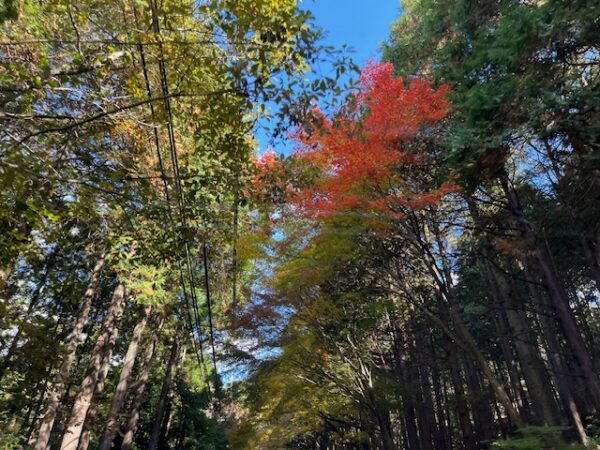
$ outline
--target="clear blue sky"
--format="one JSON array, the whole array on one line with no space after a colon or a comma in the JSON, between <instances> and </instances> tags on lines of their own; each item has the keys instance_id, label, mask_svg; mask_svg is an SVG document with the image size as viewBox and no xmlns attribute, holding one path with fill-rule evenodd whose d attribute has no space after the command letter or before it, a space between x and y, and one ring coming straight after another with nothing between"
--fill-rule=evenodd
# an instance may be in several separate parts
<instances>
[{"instance_id":1,"label":"clear blue sky","mask_svg":"<svg viewBox=\"0 0 600 450\"><path fill-rule=\"evenodd\" d=\"M356 52L353 56L356 62L361 66L370 59L377 59L379 46L388 36L392 22L397 18L401 10L400 0L303 0L300 5L304 9L312 11L318 25L325 30L327 34L326 43L338 47L345 43L354 48Z\"/></svg>"},{"instance_id":2,"label":"clear blue sky","mask_svg":"<svg viewBox=\"0 0 600 450\"><path fill-rule=\"evenodd\" d=\"M380 45L388 37L391 24L399 15L401 11L401 0L300 0L300 8L310 10L315 18L316 25L323 29L326 35L322 43L339 49L343 44L351 47L353 51L350 55L359 66L364 66L369 59L376 60L380 57ZM259 142L259 154L265 151L270 140L270 135L263 129L259 127L256 132L256 136ZM294 144L284 139L276 144L275 152L287 154L292 150Z\"/></svg>"}]
</instances>

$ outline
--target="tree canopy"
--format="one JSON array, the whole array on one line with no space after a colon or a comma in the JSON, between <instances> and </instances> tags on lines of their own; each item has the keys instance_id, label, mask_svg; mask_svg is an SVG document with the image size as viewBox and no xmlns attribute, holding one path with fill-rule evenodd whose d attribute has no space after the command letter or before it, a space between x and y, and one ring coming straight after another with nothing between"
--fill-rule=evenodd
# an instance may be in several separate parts
<instances>
[{"instance_id":1,"label":"tree canopy","mask_svg":"<svg viewBox=\"0 0 600 450\"><path fill-rule=\"evenodd\" d=\"M46 450L213 449L444 450L597 448L600 444L600 220L599 74L600 8L594 0L538 1L406 0L382 47L382 58L358 69L344 50L326 46L307 5L293 0L111 0L107 2L10 0L0 2L0 448ZM281 140L293 143L294 151L277 151Z\"/></svg>"}]
</instances>

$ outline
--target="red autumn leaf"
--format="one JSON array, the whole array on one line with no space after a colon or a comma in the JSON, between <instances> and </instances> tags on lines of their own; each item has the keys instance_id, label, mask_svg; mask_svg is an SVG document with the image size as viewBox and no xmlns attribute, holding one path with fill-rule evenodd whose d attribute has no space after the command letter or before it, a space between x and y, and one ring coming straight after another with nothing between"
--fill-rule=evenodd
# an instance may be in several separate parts
<instances>
[{"instance_id":1,"label":"red autumn leaf","mask_svg":"<svg viewBox=\"0 0 600 450\"><path fill-rule=\"evenodd\" d=\"M429 81L414 79L407 85L401 77L394 77L392 65L388 63L378 64L369 64L364 70L361 77L361 92L353 97L344 110L333 118L328 117L318 109L314 111L315 120L310 127L312 132L301 129L295 137L299 144L295 157L306 159L321 168L322 176L312 188L302 190L296 194L293 201L308 215L323 216L344 211L369 211L397 215L397 210L393 207L400 205L414 209L420 209L438 201L452 189L452 183L446 183L437 189L422 193L413 192L409 187L410 182L399 175L418 163L426 156L405 149L410 141L423 127L437 123L446 117L450 105L446 97L448 88L445 84L435 90Z\"/></svg>"}]
</instances>

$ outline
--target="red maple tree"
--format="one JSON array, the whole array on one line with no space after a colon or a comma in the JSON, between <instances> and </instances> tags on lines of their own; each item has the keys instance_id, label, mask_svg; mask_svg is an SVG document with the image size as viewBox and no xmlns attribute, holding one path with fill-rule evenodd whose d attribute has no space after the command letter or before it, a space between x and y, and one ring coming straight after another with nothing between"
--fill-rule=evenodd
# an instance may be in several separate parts
<instances>
[{"instance_id":1,"label":"red maple tree","mask_svg":"<svg viewBox=\"0 0 600 450\"><path fill-rule=\"evenodd\" d=\"M449 89L446 84L435 89L428 80L414 79L407 83L400 77L395 77L391 63L368 64L361 76L361 91L350 99L342 110L332 118L315 109L314 120L306 127L298 131L295 136L298 144L294 157L307 159L320 168L320 175L311 188L300 190L292 199L308 216L321 217L345 211L369 211L374 213L396 216L402 215L402 208L420 209L436 202L454 188L450 181L423 192L411 185L410 168L422 162L426 155L416 151L408 145L421 129L439 122L447 116L450 106L447 96Z\"/></svg>"}]
</instances>

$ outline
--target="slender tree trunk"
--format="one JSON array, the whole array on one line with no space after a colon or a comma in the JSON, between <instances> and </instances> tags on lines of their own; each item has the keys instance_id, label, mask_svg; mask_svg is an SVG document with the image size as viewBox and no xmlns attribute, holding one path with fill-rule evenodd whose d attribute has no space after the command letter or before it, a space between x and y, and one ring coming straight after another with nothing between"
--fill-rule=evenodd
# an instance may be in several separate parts
<instances>
[{"instance_id":1,"label":"slender tree trunk","mask_svg":"<svg viewBox=\"0 0 600 450\"><path fill-rule=\"evenodd\" d=\"M472 335L465 325L459 311L456 299L450 266L446 252L446 243L437 229L433 235L436 241L438 253L436 257L428 240L427 229L421 231L421 226L417 222L415 235L417 248L422 251L435 287L437 288L440 299L446 299L447 308L443 301L439 301L441 317L450 317L451 321L454 326L455 332L451 331L444 321L438 316L417 304L416 305L439 325L442 331L462 349L471 355L491 387L498 400L504 408L508 417L514 426L518 428L523 428L525 424L519 414L498 378L494 374ZM441 270L438 266L438 259L441 263ZM435 223L434 228L438 228Z\"/></svg>"},{"instance_id":2,"label":"slender tree trunk","mask_svg":"<svg viewBox=\"0 0 600 450\"><path fill-rule=\"evenodd\" d=\"M429 377L422 354L417 350L417 342L425 342L425 338L418 328L414 317L411 313L409 320L410 327L408 339L408 343L411 359L414 363L411 368L412 378L416 384L415 389L416 404L418 416L418 425L421 449L424 450L433 450L433 438L436 433L435 426L435 419L433 413L433 403L431 397L431 387L429 381Z\"/></svg>"},{"instance_id":3,"label":"slender tree trunk","mask_svg":"<svg viewBox=\"0 0 600 450\"><path fill-rule=\"evenodd\" d=\"M376 408L376 414L381 436L382 448L384 450L397 450L397 447L394 441L394 436L392 428L391 423L389 412L388 409Z\"/></svg>"},{"instance_id":4,"label":"slender tree trunk","mask_svg":"<svg viewBox=\"0 0 600 450\"><path fill-rule=\"evenodd\" d=\"M450 370L452 385L454 393L456 405L456 412L462 437L462 443L465 450L476 450L477 448L473 426L469 414L469 408L464 393L464 386L457 355L453 350L450 350L448 354L448 361Z\"/></svg>"},{"instance_id":5,"label":"slender tree trunk","mask_svg":"<svg viewBox=\"0 0 600 450\"><path fill-rule=\"evenodd\" d=\"M554 327L552 327L549 319L546 315L540 318L543 325L545 338L548 345L548 355L555 375L556 385L565 410L569 417L571 422L575 429L581 442L586 446L589 442L589 437L587 436L577 404L572 394L570 383L565 374L566 370L559 353L560 347L555 335Z\"/></svg>"},{"instance_id":6,"label":"slender tree trunk","mask_svg":"<svg viewBox=\"0 0 600 450\"><path fill-rule=\"evenodd\" d=\"M129 382L137 355L140 341L151 311L151 306L146 304L143 308L141 316L133 331L129 346L125 356L120 376L108 415L106 426L102 435L99 448L101 450L110 450L114 437L118 427L118 415L123 405Z\"/></svg>"},{"instance_id":7,"label":"slender tree trunk","mask_svg":"<svg viewBox=\"0 0 600 450\"><path fill-rule=\"evenodd\" d=\"M557 338L555 325L546 311L541 311L538 315L542 328L543 337L546 343L548 357L551 366L559 396L565 411L569 417L572 424L576 431L581 442L586 446L589 442L589 438L585 430L577 403L572 392L572 384L568 378L567 369L561 357L561 347ZM536 289L528 282L528 288L532 297L537 300L538 308L541 308L545 299L538 295ZM532 273L526 272L528 278L532 280Z\"/></svg>"},{"instance_id":8,"label":"slender tree trunk","mask_svg":"<svg viewBox=\"0 0 600 450\"><path fill-rule=\"evenodd\" d=\"M97 383L100 379L103 365L103 361L106 348L112 353L118 330L117 323L122 313L123 305L125 297L125 288L121 283L115 289L98 338L94 348L91 354L91 358L86 375L82 383L79 391L75 399L70 418L67 424L63 437L61 445L61 450L77 450L88 411L91 406Z\"/></svg>"},{"instance_id":9,"label":"slender tree trunk","mask_svg":"<svg viewBox=\"0 0 600 450\"><path fill-rule=\"evenodd\" d=\"M479 448L483 447L485 442L493 437L493 417L487 393L483 388L479 380L477 371L472 360L466 357L463 361L464 371L470 405L470 410L472 413L476 440Z\"/></svg>"},{"instance_id":10,"label":"slender tree trunk","mask_svg":"<svg viewBox=\"0 0 600 450\"><path fill-rule=\"evenodd\" d=\"M169 395L167 401L167 405L163 420L162 421L158 446L159 449L168 449L168 436L170 429L171 421L172 417L171 417L173 405L173 400L171 395Z\"/></svg>"},{"instance_id":11,"label":"slender tree trunk","mask_svg":"<svg viewBox=\"0 0 600 450\"><path fill-rule=\"evenodd\" d=\"M529 329L523 319L522 315L511 309L506 311L514 333L514 344L518 354L521 367L531 400L532 408L534 412L534 423L538 425L545 425L549 426L558 425L560 421L552 393L552 384L543 360L531 343L534 338L531 334Z\"/></svg>"},{"instance_id":12,"label":"slender tree trunk","mask_svg":"<svg viewBox=\"0 0 600 450\"><path fill-rule=\"evenodd\" d=\"M600 383L594 371L593 366L569 304L569 298L555 269L552 259L545 246L537 237L531 225L525 216L517 193L508 177L505 175L500 178L507 200L507 206L514 218L526 246L532 253L534 258L547 285L549 296L556 311L559 322L568 345L584 377L589 395L596 409L600 411Z\"/></svg>"},{"instance_id":13,"label":"slender tree trunk","mask_svg":"<svg viewBox=\"0 0 600 450\"><path fill-rule=\"evenodd\" d=\"M494 321L499 342L509 379L515 401L523 418L529 423L531 415L529 401L522 385L520 376L514 363L515 359L512 346L508 339L507 320L502 309L494 317ZM503 303L496 299L498 306Z\"/></svg>"},{"instance_id":14,"label":"slender tree trunk","mask_svg":"<svg viewBox=\"0 0 600 450\"><path fill-rule=\"evenodd\" d=\"M94 427L98 412L97 407L97 402L101 397L103 393L106 379L110 366L114 344L116 340L118 332L118 327L114 326L113 331L109 340L110 344L105 347L99 372L96 380L94 392L84 425L83 431L81 435L77 449L80 450L87 450Z\"/></svg>"},{"instance_id":15,"label":"slender tree trunk","mask_svg":"<svg viewBox=\"0 0 600 450\"><path fill-rule=\"evenodd\" d=\"M489 262L492 258L491 251L491 244L486 236L483 236L481 265L492 288L492 294L498 304L502 308L512 332L512 339L531 399L531 403L534 414L534 423L538 425L557 425L560 420L552 392L552 386L543 360L540 355L533 335L524 316L525 312L519 308L520 302L514 298L514 288L510 287L504 276L497 271ZM472 218L477 226L482 229L484 228L477 208L472 200L467 199ZM512 382L511 365L511 359L506 359ZM502 350L509 355L508 350Z\"/></svg>"},{"instance_id":16,"label":"slender tree trunk","mask_svg":"<svg viewBox=\"0 0 600 450\"><path fill-rule=\"evenodd\" d=\"M134 437L137 430L138 423L140 416L141 407L145 399L146 389L149 377L150 370L154 362L156 351L160 338L160 332L162 328L163 320L161 319L151 341L146 348L144 355L142 366L138 379L136 381L132 407L121 447L121 450L129 450L132 446Z\"/></svg>"},{"instance_id":17,"label":"slender tree trunk","mask_svg":"<svg viewBox=\"0 0 600 450\"><path fill-rule=\"evenodd\" d=\"M435 343L432 347L433 360L432 365L432 379L436 416L438 427L438 431L434 439L435 450L444 450L447 448L451 448L449 433L449 428L451 428L444 406L444 402L442 390L442 385L444 382L441 371L439 367L440 363L435 353Z\"/></svg>"},{"instance_id":18,"label":"slender tree trunk","mask_svg":"<svg viewBox=\"0 0 600 450\"><path fill-rule=\"evenodd\" d=\"M402 399L402 411L404 424L405 440L407 441L409 448L419 450L419 443L416 418L414 407L413 389L410 388L412 382L408 365L410 364L409 357L405 351L405 340L397 327L395 313L392 311L388 313L388 322L392 331L392 347L394 359L394 363L393 367L396 380L403 386Z\"/></svg>"},{"instance_id":19,"label":"slender tree trunk","mask_svg":"<svg viewBox=\"0 0 600 450\"><path fill-rule=\"evenodd\" d=\"M148 445L148 450L157 450L159 442L163 419L165 415L167 407L168 397L171 387L173 378L177 363L177 359L179 351L179 334L174 339L171 349L169 360L164 378L157 408L155 414L149 442Z\"/></svg>"},{"instance_id":20,"label":"slender tree trunk","mask_svg":"<svg viewBox=\"0 0 600 450\"><path fill-rule=\"evenodd\" d=\"M502 279L492 272L492 276L503 300L506 316L512 331L513 341L531 400L531 404L535 415L535 424L552 426L560 423L552 391L552 385L547 370L535 344L535 337L532 335L530 325L526 323L523 311L518 311L518 302L513 295L513 290L508 287Z\"/></svg>"},{"instance_id":21,"label":"slender tree trunk","mask_svg":"<svg viewBox=\"0 0 600 450\"><path fill-rule=\"evenodd\" d=\"M103 256L97 262L93 270L88 286L84 295L80 313L75 321L67 346L65 358L62 363L55 378L53 386L48 398L48 405L47 405L37 439L34 446L34 450L45 450L47 446L53 427L57 412L66 389L66 384L70 374L72 366L76 358L77 350L81 342L81 335L93 301L99 282L102 271L105 261Z\"/></svg>"}]
</instances>

